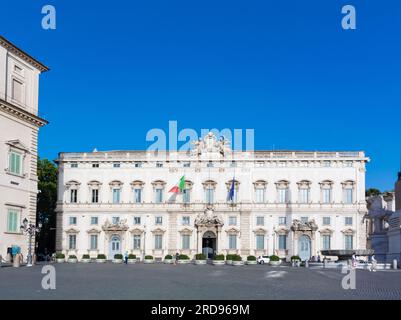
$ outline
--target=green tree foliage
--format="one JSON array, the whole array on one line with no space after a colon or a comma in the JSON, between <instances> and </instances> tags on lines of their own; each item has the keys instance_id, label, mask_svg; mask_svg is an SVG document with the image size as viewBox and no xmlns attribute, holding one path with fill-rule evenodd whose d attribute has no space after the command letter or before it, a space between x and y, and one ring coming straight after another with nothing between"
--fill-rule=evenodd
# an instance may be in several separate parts
<instances>
[{"instance_id":1,"label":"green tree foliage","mask_svg":"<svg viewBox=\"0 0 401 320\"><path fill-rule=\"evenodd\" d=\"M366 191L366 197L376 196L381 194L381 191L379 189L371 188L367 190Z\"/></svg>"},{"instance_id":2,"label":"green tree foliage","mask_svg":"<svg viewBox=\"0 0 401 320\"><path fill-rule=\"evenodd\" d=\"M55 250L55 241L56 215L55 211L57 198L57 176L58 170L54 163L46 159L38 159L38 191L39 189L37 205L37 222L42 224L42 228L37 238L38 244L38 253L53 253Z\"/></svg>"}]
</instances>

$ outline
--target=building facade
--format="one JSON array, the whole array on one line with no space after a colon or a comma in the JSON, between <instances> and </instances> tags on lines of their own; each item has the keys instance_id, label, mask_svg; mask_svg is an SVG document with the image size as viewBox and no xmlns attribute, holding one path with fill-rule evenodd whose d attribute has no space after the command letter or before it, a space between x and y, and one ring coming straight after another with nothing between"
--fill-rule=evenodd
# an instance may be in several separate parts
<instances>
[{"instance_id":1,"label":"building facade","mask_svg":"<svg viewBox=\"0 0 401 320\"><path fill-rule=\"evenodd\" d=\"M305 259L318 255L322 249L366 249L366 236L365 165L368 159L363 152L326 152L276 151L232 152L224 139L219 140L211 133L195 143L193 149L187 152L118 151L82 153L60 153L57 161L59 168L57 217L57 250L68 255L75 255L80 259L84 253L94 257L101 253L112 259L114 254L128 252L142 258L147 254L161 259L166 255L178 252L192 257L197 253L213 254L268 255L275 254L287 259L296 254ZM186 184L178 194L169 192L183 178ZM230 190L234 190L233 196L229 198Z\"/></svg>"},{"instance_id":2,"label":"building facade","mask_svg":"<svg viewBox=\"0 0 401 320\"><path fill-rule=\"evenodd\" d=\"M37 186L37 157L38 135L39 128L48 122L38 116L39 74L49 69L0 35L0 255L6 258L7 250L13 246L19 246L24 256L26 257L28 242L27 236L21 232L20 227L25 218L31 223L35 224L36 218Z\"/></svg>"}]
</instances>

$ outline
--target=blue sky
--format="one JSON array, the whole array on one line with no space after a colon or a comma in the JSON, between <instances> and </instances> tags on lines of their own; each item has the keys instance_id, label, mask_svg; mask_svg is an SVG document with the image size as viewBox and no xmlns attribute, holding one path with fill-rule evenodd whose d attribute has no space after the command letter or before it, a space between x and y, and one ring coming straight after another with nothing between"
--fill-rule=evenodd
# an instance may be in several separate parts
<instances>
[{"instance_id":1,"label":"blue sky","mask_svg":"<svg viewBox=\"0 0 401 320\"><path fill-rule=\"evenodd\" d=\"M40 114L51 122L40 131L40 156L54 159L59 151L90 151L96 146L99 150L118 149L145 149L149 144L145 139L147 131L152 128L167 129L169 120L177 120L179 129L226 128L255 129L255 149L346 150L365 150L371 161L368 165L367 186L392 190L400 162L401 140L401 2L396 0L368 1L353 0L257 1L214 0L192 1L185 0L113 1L33 1L23 0L3 3L0 33L50 67L51 71L41 76L40 101ZM344 31L341 27L341 6L353 3L357 13L357 30ZM57 12L57 30L41 29L41 7L47 4L55 5Z\"/></svg>"}]
</instances>

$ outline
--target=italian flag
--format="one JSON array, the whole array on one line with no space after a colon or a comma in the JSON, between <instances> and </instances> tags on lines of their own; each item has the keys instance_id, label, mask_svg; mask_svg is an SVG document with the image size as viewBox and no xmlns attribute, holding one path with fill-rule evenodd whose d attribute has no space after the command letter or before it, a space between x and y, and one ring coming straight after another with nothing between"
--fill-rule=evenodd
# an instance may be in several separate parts
<instances>
[{"instance_id":1,"label":"italian flag","mask_svg":"<svg viewBox=\"0 0 401 320\"><path fill-rule=\"evenodd\" d=\"M178 184L173 187L169 192L170 193L176 193L174 194L182 193L185 188L185 176L182 176Z\"/></svg>"}]
</instances>

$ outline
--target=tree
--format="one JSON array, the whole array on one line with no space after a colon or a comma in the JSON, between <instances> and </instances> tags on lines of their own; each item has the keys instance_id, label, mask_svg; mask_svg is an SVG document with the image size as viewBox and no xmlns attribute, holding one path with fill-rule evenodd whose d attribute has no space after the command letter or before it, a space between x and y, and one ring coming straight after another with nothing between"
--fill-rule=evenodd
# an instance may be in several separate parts
<instances>
[{"instance_id":1,"label":"tree","mask_svg":"<svg viewBox=\"0 0 401 320\"><path fill-rule=\"evenodd\" d=\"M38 245L38 252L45 253L43 252L52 253L56 250L55 249L56 214L55 211L57 199L57 177L58 171L56 166L52 162L47 159L38 159L38 190L39 190L37 202L37 222L42 224L41 230L37 237Z\"/></svg>"},{"instance_id":2,"label":"tree","mask_svg":"<svg viewBox=\"0 0 401 320\"><path fill-rule=\"evenodd\" d=\"M366 190L366 197L376 196L381 194L381 191L379 189L373 188L368 188L370 189Z\"/></svg>"}]
</instances>

